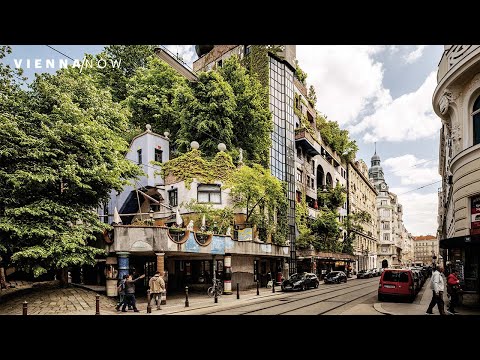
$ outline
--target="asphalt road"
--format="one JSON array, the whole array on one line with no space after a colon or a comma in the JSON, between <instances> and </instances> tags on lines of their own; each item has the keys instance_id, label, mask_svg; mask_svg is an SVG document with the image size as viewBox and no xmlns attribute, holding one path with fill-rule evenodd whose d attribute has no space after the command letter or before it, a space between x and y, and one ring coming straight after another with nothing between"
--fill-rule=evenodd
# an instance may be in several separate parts
<instances>
[{"instance_id":1,"label":"asphalt road","mask_svg":"<svg viewBox=\"0 0 480 360\"><path fill-rule=\"evenodd\" d=\"M263 299L253 300L246 304L230 305L214 309L209 308L199 309L194 309L182 312L182 314L189 315L337 315L346 311L359 304L372 304L377 301L377 294L379 278L375 277L370 279L349 279L347 283L337 284L325 284L321 283L317 289L312 289L304 291L285 292L273 299Z\"/></svg>"}]
</instances>

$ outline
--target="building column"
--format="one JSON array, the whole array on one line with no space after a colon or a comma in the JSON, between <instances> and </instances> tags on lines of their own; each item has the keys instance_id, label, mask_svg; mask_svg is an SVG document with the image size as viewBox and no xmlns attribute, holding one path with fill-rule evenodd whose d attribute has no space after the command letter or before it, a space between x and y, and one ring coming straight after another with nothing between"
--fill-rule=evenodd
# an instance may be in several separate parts
<instances>
[{"instance_id":1,"label":"building column","mask_svg":"<svg viewBox=\"0 0 480 360\"><path fill-rule=\"evenodd\" d=\"M117 252L118 262L118 278L122 280L124 275L129 275L129 252Z\"/></svg>"},{"instance_id":2,"label":"building column","mask_svg":"<svg viewBox=\"0 0 480 360\"><path fill-rule=\"evenodd\" d=\"M233 294L232 293L232 280L231 282L232 276L231 261L232 257L231 254L225 254L224 259L224 287L223 285L224 290L223 293L229 295Z\"/></svg>"},{"instance_id":3,"label":"building column","mask_svg":"<svg viewBox=\"0 0 480 360\"><path fill-rule=\"evenodd\" d=\"M165 274L165 253L161 252L163 253L155 253L155 254L157 258L157 270L164 279L165 283L165 290L161 295L161 305L165 305L167 304L166 299L168 280L168 273L166 277Z\"/></svg>"}]
</instances>

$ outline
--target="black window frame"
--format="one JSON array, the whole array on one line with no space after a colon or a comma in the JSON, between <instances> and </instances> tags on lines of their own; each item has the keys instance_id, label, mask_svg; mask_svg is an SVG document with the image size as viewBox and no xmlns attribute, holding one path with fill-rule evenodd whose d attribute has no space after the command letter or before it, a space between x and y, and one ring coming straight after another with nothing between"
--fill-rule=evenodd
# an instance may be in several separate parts
<instances>
[{"instance_id":1,"label":"black window frame","mask_svg":"<svg viewBox=\"0 0 480 360\"><path fill-rule=\"evenodd\" d=\"M137 150L137 161L138 165L143 164L142 151L142 149L141 148Z\"/></svg>"},{"instance_id":2,"label":"black window frame","mask_svg":"<svg viewBox=\"0 0 480 360\"><path fill-rule=\"evenodd\" d=\"M178 190L176 187L175 189L169 190L168 189L168 194L169 202L170 206L174 207L178 206ZM174 196L174 201L172 201L172 197Z\"/></svg>"},{"instance_id":3,"label":"black window frame","mask_svg":"<svg viewBox=\"0 0 480 360\"><path fill-rule=\"evenodd\" d=\"M156 148L154 150L154 158L156 162L162 163L163 154L163 150ZM159 161L158 159L158 154L160 159Z\"/></svg>"},{"instance_id":4,"label":"black window frame","mask_svg":"<svg viewBox=\"0 0 480 360\"><path fill-rule=\"evenodd\" d=\"M480 144L480 96L478 96L474 103L472 111L472 119L473 125L472 123L473 129L472 146L474 146Z\"/></svg>"}]
</instances>

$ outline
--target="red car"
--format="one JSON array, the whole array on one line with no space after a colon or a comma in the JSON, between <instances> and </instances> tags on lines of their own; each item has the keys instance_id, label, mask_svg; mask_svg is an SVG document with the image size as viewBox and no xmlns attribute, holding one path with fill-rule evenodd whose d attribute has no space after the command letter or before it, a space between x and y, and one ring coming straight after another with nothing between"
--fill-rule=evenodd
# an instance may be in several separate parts
<instances>
[{"instance_id":1,"label":"red car","mask_svg":"<svg viewBox=\"0 0 480 360\"><path fill-rule=\"evenodd\" d=\"M414 301L416 293L415 289L414 278L411 270L405 269L385 269L382 273L380 278L378 292L378 301L384 301L388 297L405 298L412 302Z\"/></svg>"}]
</instances>

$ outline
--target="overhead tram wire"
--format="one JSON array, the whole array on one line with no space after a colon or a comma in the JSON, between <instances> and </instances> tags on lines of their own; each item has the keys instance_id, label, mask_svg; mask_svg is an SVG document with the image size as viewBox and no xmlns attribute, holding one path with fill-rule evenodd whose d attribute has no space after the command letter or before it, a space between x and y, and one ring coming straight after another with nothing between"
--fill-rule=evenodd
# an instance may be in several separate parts
<instances>
[{"instance_id":1,"label":"overhead tram wire","mask_svg":"<svg viewBox=\"0 0 480 360\"><path fill-rule=\"evenodd\" d=\"M397 194L397 196L399 196L405 194L421 189L438 183L442 181L443 180L438 180L438 181L425 185L422 186L415 189L410 190L400 194Z\"/></svg>"},{"instance_id":2,"label":"overhead tram wire","mask_svg":"<svg viewBox=\"0 0 480 360\"><path fill-rule=\"evenodd\" d=\"M58 53L68 58L73 61L74 61L76 60L71 57L63 53L49 45L44 45L46 46Z\"/></svg>"}]
</instances>

